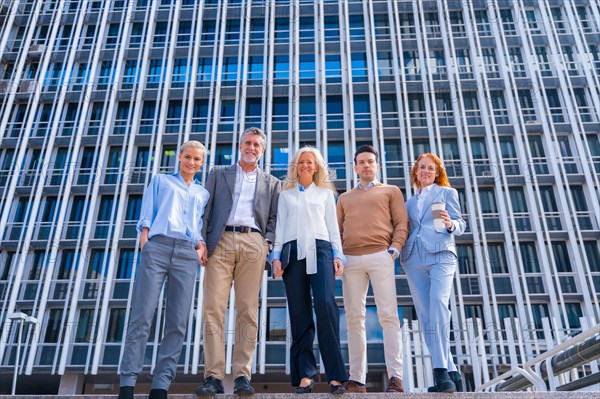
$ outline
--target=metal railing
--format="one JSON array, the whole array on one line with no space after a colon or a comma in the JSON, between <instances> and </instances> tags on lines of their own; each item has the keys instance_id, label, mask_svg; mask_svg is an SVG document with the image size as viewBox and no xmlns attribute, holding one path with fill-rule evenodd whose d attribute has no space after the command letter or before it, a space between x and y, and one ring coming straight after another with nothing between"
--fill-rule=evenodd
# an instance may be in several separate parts
<instances>
[{"instance_id":1,"label":"metal railing","mask_svg":"<svg viewBox=\"0 0 600 399\"><path fill-rule=\"evenodd\" d=\"M532 386L537 391L548 391L545 379L548 380L551 391L559 390L554 380L555 376L585 364L591 363L600 358L600 323L596 325L540 355L528 361L521 366L514 366L508 371L476 388L476 391L485 391L490 392L492 389L506 391L523 390ZM590 385L594 383L594 378L588 378Z\"/></svg>"}]
</instances>

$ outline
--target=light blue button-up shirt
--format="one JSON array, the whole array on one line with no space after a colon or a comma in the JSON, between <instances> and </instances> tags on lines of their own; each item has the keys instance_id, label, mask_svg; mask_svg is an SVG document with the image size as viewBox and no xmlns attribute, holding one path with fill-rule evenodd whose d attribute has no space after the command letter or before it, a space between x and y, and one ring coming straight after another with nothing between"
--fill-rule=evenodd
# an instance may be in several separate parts
<instances>
[{"instance_id":1,"label":"light blue button-up shirt","mask_svg":"<svg viewBox=\"0 0 600 399\"><path fill-rule=\"evenodd\" d=\"M196 245L199 241L203 241L202 233L202 217L210 195L206 189L196 180L191 185L187 186L181 175L177 173L172 175L158 174L153 177L143 196L140 219L137 225L137 231L141 233L144 227L150 228L148 238L159 235L191 241Z\"/></svg>"}]
</instances>

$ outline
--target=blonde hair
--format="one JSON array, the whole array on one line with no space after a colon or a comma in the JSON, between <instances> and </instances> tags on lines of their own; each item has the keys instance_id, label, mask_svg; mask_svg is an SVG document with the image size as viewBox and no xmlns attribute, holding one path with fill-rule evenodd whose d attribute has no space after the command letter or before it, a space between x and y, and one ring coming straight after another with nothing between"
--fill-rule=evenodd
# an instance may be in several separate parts
<instances>
[{"instance_id":1,"label":"blonde hair","mask_svg":"<svg viewBox=\"0 0 600 399\"><path fill-rule=\"evenodd\" d=\"M182 144L179 150L179 154L181 154L188 148L193 148L201 150L203 158L205 155L205 146L201 143L198 141L192 140L190 140Z\"/></svg>"},{"instance_id":2,"label":"blonde hair","mask_svg":"<svg viewBox=\"0 0 600 399\"><path fill-rule=\"evenodd\" d=\"M422 158L427 157L433 161L436 166L436 173L437 175L434 181L434 183L440 186L450 187L450 185L446 170L440 158L436 155L432 153L424 153L419 156L411 169L410 174L410 181L412 186L416 186L419 191L421 188L421 184L417 178L418 166L419 162Z\"/></svg>"},{"instance_id":3,"label":"blonde hair","mask_svg":"<svg viewBox=\"0 0 600 399\"><path fill-rule=\"evenodd\" d=\"M335 187L330 178L330 172L319 150L313 147L305 146L298 151L293 158L288 169L286 179L283 186L283 190L288 190L294 188L298 185L298 177L297 168L300 157L305 153L311 153L315 159L315 172L313 176L313 181L316 186L329 189L337 194Z\"/></svg>"}]
</instances>

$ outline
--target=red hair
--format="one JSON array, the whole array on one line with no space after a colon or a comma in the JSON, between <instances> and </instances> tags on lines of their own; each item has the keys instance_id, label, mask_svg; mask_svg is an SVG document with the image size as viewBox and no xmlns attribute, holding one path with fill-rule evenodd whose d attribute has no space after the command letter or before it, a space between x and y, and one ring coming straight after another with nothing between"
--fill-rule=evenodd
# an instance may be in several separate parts
<instances>
[{"instance_id":1,"label":"red hair","mask_svg":"<svg viewBox=\"0 0 600 399\"><path fill-rule=\"evenodd\" d=\"M419 191L421 188L421 183L417 179L418 164L422 158L427 157L433 161L436 166L436 173L437 175L434 181L436 185L450 187L450 183L447 175L446 170L440 158L436 155L432 153L424 153L419 156L411 169L410 174L410 181L412 186L416 186Z\"/></svg>"}]
</instances>

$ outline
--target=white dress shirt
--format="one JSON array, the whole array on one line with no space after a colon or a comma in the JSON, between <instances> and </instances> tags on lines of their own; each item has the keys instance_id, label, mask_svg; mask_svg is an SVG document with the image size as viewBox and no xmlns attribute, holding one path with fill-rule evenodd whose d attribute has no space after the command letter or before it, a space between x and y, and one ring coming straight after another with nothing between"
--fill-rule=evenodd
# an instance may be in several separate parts
<instances>
[{"instance_id":1,"label":"white dress shirt","mask_svg":"<svg viewBox=\"0 0 600 399\"><path fill-rule=\"evenodd\" d=\"M336 206L333 192L329 189L318 187L313 183L301 192L300 185L292 189L282 191L279 196L274 248L273 253L273 259L280 259L281 250L284 243L297 240L298 252L298 260L306 259L306 266L307 274L313 274L317 273L316 238L331 242L335 257L345 263L345 258L343 254L337 219Z\"/></svg>"},{"instance_id":2,"label":"white dress shirt","mask_svg":"<svg viewBox=\"0 0 600 399\"><path fill-rule=\"evenodd\" d=\"M254 218L254 201L258 176L258 167L255 168L254 171L247 173L243 171L239 164L237 164L236 173L236 180L233 204L227 223L230 226L246 226L260 230Z\"/></svg>"},{"instance_id":3,"label":"white dress shirt","mask_svg":"<svg viewBox=\"0 0 600 399\"><path fill-rule=\"evenodd\" d=\"M424 187L423 186L417 196L417 204L420 217L421 216L423 215L423 205L426 201L427 198L431 191L434 186L432 183L431 185Z\"/></svg>"}]
</instances>

